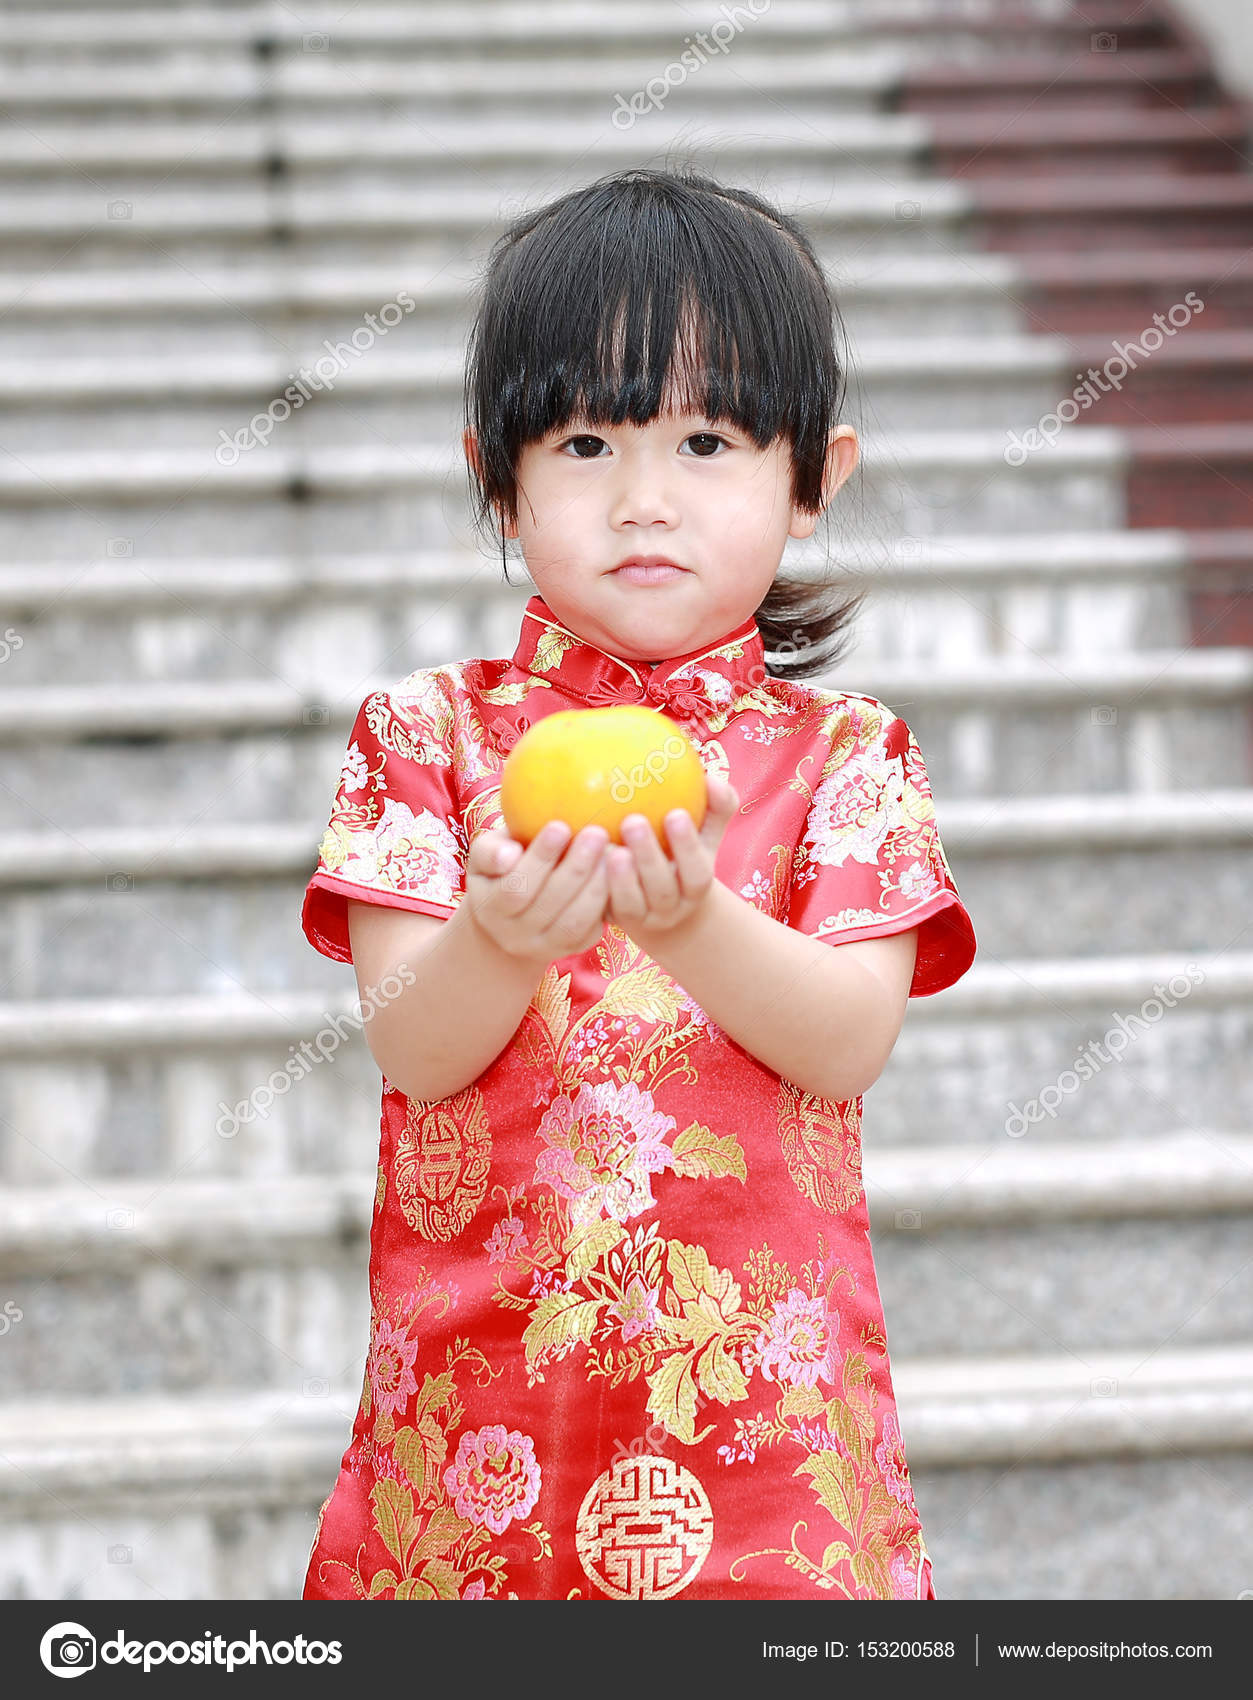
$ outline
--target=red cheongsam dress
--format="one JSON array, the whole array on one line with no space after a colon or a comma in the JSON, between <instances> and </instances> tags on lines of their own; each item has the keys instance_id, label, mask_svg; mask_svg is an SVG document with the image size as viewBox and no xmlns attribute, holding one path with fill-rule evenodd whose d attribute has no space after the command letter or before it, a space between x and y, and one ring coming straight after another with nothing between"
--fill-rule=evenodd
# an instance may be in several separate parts
<instances>
[{"instance_id":1,"label":"red cheongsam dress","mask_svg":"<svg viewBox=\"0 0 1253 1700\"><path fill-rule=\"evenodd\" d=\"M801 1089L744 1050L614 924L594 947L550 964L510 1044L470 1085L438 1102L410 1098L383 1079L379 1159L370 1244L371 1335L358 1415L310 1552L303 1597L426 1599L935 1599L897 1414L861 1175L860 1098L834 1102ZM924 760L907 723L872 696L770 678L753 617L711 647L654 665L621 659L578 637L532 594L512 656L422 668L361 703L301 921L320 952L350 963L347 898L448 917L462 898L468 843L498 820L501 765L523 731L551 712L622 703L653 706L685 725L707 770L730 780L742 800L717 853L716 878L779 923L833 945L919 929L911 996L939 992L972 964L975 935L942 850Z\"/></svg>"}]
</instances>

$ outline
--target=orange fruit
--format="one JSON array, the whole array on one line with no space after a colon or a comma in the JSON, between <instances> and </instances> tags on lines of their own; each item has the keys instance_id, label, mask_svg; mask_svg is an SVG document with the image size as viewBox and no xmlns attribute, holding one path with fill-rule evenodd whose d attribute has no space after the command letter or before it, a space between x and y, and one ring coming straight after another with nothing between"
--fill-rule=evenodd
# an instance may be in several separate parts
<instances>
[{"instance_id":1,"label":"orange fruit","mask_svg":"<svg viewBox=\"0 0 1253 1700\"><path fill-rule=\"evenodd\" d=\"M662 713L636 704L553 712L527 730L507 756L501 775L501 811L511 836L526 846L551 819L564 820L575 835L585 825L600 824L615 843L622 844L621 821L635 812L648 818L663 849L668 849L663 817L674 808L687 809L699 831L708 807L704 769L694 743L674 720Z\"/></svg>"}]
</instances>

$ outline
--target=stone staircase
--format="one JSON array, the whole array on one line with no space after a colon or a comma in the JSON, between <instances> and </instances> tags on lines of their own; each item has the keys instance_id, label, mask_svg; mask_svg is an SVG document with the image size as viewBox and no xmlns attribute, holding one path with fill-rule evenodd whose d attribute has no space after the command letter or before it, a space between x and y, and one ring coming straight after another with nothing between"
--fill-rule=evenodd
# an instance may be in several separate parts
<instances>
[{"instance_id":1,"label":"stone staircase","mask_svg":"<svg viewBox=\"0 0 1253 1700\"><path fill-rule=\"evenodd\" d=\"M0 1003L0 1597L292 1598L356 1408L368 1339L367 1238L377 1142L378 1073L352 1019L353 976L310 951L297 921L354 711L370 689L453 656L510 653L529 586L474 539L457 447L459 363L472 286L493 236L518 209L618 165L691 158L802 210L836 286L854 372L847 415L863 434L864 468L836 499L830 547L869 592L857 647L828 682L877 694L908 718L929 761L945 844L980 938L975 968L944 995L913 1002L891 1062L866 1099L866 1178L902 1422L940 1598L1224 1597L1253 1586L1253 1077L1251 425L1243 386L1253 332L1247 120L1163 6L1134 2L775 4L628 127L612 116L722 14L712 3L364 6L74 4L1 7L0 578L4 1003ZM1053 442L1012 466L1004 453L1095 366L1193 288L1206 311ZM329 348L347 347L332 385L276 425L268 445L218 453ZM305 1046L326 1060L245 1128L222 1115ZM404 292L413 305L358 359L351 334Z\"/></svg>"}]
</instances>

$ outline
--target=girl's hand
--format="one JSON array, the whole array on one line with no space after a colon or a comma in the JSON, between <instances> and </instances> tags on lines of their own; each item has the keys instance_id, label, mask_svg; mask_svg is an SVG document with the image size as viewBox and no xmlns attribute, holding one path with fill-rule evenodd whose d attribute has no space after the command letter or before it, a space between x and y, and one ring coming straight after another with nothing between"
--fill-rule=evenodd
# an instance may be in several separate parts
<instances>
[{"instance_id":1,"label":"girl's hand","mask_svg":"<svg viewBox=\"0 0 1253 1700\"><path fill-rule=\"evenodd\" d=\"M641 815L628 815L621 825L626 848L610 843L606 852L609 882L609 906L606 916L642 945L649 934L667 932L692 918L703 906L713 884L717 849L741 801L735 789L727 782L711 775L708 779L708 809L699 834L688 810L673 810L665 818L666 836L672 859L667 856L647 819Z\"/></svg>"},{"instance_id":2,"label":"girl's hand","mask_svg":"<svg viewBox=\"0 0 1253 1700\"><path fill-rule=\"evenodd\" d=\"M476 924L507 954L531 961L544 968L553 961L594 947L603 935L608 890L604 851L609 835L602 826L587 826L571 842L568 824L550 821L526 849L499 826L482 831L470 845L467 863L465 900Z\"/></svg>"}]
</instances>

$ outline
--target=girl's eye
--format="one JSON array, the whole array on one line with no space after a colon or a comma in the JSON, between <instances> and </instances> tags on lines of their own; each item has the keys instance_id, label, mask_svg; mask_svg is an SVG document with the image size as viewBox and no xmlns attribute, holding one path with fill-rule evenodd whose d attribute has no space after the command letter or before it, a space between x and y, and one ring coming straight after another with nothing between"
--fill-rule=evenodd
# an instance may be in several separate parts
<instances>
[{"instance_id":1,"label":"girl's eye","mask_svg":"<svg viewBox=\"0 0 1253 1700\"><path fill-rule=\"evenodd\" d=\"M724 439L715 433L709 432L701 432L690 435L684 442L700 446L693 451L700 458L713 458L719 446L723 445Z\"/></svg>"},{"instance_id":2,"label":"girl's eye","mask_svg":"<svg viewBox=\"0 0 1253 1700\"><path fill-rule=\"evenodd\" d=\"M600 458L597 452L600 447L606 446L604 440L594 435L586 434L581 434L569 438L562 446L563 448L574 447L577 458ZM584 453L578 445L592 445L591 453Z\"/></svg>"}]
</instances>

